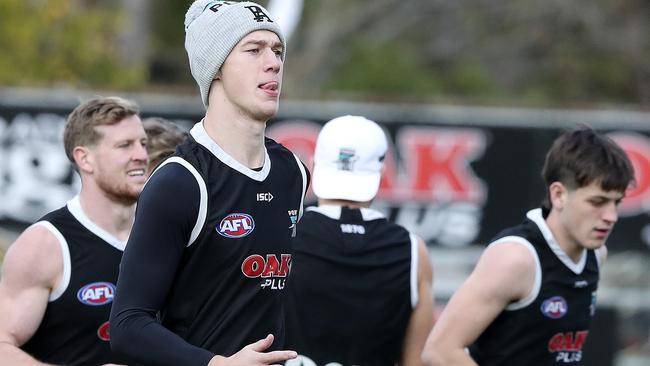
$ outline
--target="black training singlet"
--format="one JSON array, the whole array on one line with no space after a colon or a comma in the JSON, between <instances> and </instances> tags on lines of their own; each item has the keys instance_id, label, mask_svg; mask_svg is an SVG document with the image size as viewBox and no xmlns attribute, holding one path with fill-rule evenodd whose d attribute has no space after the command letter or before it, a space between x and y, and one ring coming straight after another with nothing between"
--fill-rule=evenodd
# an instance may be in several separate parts
<instances>
[{"instance_id":1,"label":"black training singlet","mask_svg":"<svg viewBox=\"0 0 650 366\"><path fill-rule=\"evenodd\" d=\"M118 268L125 244L94 224L83 212L79 203L79 198L75 197L65 206L46 215L35 224L45 226L56 237L61 245L64 268L61 283L52 293L40 326L28 342L21 347L25 351L41 361L54 364L77 365L98 365L106 363L127 363L124 359L116 357L110 350L108 321L118 274Z\"/></svg>"},{"instance_id":2,"label":"black training singlet","mask_svg":"<svg viewBox=\"0 0 650 366\"><path fill-rule=\"evenodd\" d=\"M578 365L582 358L582 349L588 335L591 319L595 313L597 287L599 276L598 258L593 250L585 250L579 263L574 263L559 247L545 221L540 208L529 212L525 221L520 225L506 230L499 234L491 245L497 245L501 242L517 242L528 247L537 259L536 283L532 292L527 298L512 304L502 312L482 334L470 349L472 356L480 366L502 365L521 366Z\"/></svg>"},{"instance_id":3,"label":"black training singlet","mask_svg":"<svg viewBox=\"0 0 650 366\"><path fill-rule=\"evenodd\" d=\"M309 207L303 217L293 244L294 253L291 277L288 281L286 302L287 318L287 349L296 350L300 356L285 365L324 365L332 363L348 366L395 365L400 359L405 332L413 309L417 302L417 239L401 226L388 222L382 214L370 209L353 209L337 206Z\"/></svg>"},{"instance_id":4,"label":"black training singlet","mask_svg":"<svg viewBox=\"0 0 650 366\"><path fill-rule=\"evenodd\" d=\"M201 211L197 228L184 252L162 313L162 324L192 344L222 355L232 355L243 347L265 337L269 332L276 336L271 349L280 349L284 346L285 322L281 298L292 260L290 240L296 229L296 224L302 212L302 203L307 184L307 173L303 165L293 153L270 139L265 140L266 151L265 164L260 171L248 169L233 159L208 137L201 124L197 124L192 130L191 136L165 164L181 164L193 172L201 188Z\"/></svg>"}]
</instances>

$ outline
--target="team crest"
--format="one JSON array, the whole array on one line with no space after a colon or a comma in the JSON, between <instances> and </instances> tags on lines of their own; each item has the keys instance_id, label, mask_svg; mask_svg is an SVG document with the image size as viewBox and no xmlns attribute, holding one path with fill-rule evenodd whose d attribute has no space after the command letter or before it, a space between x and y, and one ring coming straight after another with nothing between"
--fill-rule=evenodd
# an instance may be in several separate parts
<instances>
[{"instance_id":1,"label":"team crest","mask_svg":"<svg viewBox=\"0 0 650 366\"><path fill-rule=\"evenodd\" d=\"M252 216L242 213L232 213L225 217L216 228L216 231L221 235L228 238L242 238L250 234L254 230L255 224Z\"/></svg>"},{"instance_id":2,"label":"team crest","mask_svg":"<svg viewBox=\"0 0 650 366\"><path fill-rule=\"evenodd\" d=\"M77 293L77 297L79 301L86 305L99 306L111 303L113 300L115 291L115 287L112 283L106 282L96 282L83 286Z\"/></svg>"},{"instance_id":3,"label":"team crest","mask_svg":"<svg viewBox=\"0 0 650 366\"><path fill-rule=\"evenodd\" d=\"M358 158L356 154L354 149L343 149L345 148L339 150L339 153L337 163L340 170L349 171L353 170L353 164Z\"/></svg>"},{"instance_id":4,"label":"team crest","mask_svg":"<svg viewBox=\"0 0 650 366\"><path fill-rule=\"evenodd\" d=\"M563 297L559 296L554 296L544 301L541 306L541 310L544 315L550 318L554 319L558 319L563 317L568 311L568 305L566 301Z\"/></svg>"}]
</instances>

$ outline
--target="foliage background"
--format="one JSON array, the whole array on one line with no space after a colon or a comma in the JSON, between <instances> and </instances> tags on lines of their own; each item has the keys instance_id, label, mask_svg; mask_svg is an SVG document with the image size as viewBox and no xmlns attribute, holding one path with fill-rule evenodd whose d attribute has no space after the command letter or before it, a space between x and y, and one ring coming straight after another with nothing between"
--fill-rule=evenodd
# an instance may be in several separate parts
<instances>
[{"instance_id":1,"label":"foliage background","mask_svg":"<svg viewBox=\"0 0 650 366\"><path fill-rule=\"evenodd\" d=\"M650 3L642 0L509 1L503 0L358 0L305 0L302 19L289 44L283 92L285 98L331 99L505 105L581 107L597 104L648 106L650 101ZM1 0L0 5L0 85L59 86L82 88L181 93L197 93L188 69L183 43L183 18L190 1L120 0Z\"/></svg>"}]
</instances>

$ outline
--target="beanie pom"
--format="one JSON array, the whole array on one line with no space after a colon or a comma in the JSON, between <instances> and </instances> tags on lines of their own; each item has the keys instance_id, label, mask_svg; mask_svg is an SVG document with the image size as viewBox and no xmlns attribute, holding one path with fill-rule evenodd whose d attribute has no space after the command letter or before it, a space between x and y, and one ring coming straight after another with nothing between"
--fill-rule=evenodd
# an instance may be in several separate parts
<instances>
[{"instance_id":1,"label":"beanie pom","mask_svg":"<svg viewBox=\"0 0 650 366\"><path fill-rule=\"evenodd\" d=\"M213 0L197 0L192 3L190 7L187 11L185 16L185 20L184 25L186 31L195 19L196 20L204 11L211 3L216 2Z\"/></svg>"}]
</instances>

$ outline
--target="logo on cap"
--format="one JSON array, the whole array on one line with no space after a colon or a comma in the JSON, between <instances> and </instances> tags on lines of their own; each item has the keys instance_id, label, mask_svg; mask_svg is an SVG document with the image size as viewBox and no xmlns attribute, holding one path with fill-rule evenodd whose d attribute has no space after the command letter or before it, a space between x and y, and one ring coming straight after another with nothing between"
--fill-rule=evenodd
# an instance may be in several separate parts
<instances>
[{"instance_id":1,"label":"logo on cap","mask_svg":"<svg viewBox=\"0 0 650 366\"><path fill-rule=\"evenodd\" d=\"M353 170L353 163L358 160L354 149L348 149L342 148L339 152L337 163L340 170L351 171Z\"/></svg>"}]
</instances>

